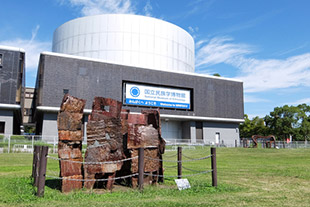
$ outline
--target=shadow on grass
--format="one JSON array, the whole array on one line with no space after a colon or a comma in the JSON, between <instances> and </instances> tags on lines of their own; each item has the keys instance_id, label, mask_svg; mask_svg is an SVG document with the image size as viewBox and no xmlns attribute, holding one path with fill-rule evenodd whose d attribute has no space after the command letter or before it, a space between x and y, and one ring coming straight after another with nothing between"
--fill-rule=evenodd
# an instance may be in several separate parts
<instances>
[{"instance_id":1,"label":"shadow on grass","mask_svg":"<svg viewBox=\"0 0 310 207\"><path fill-rule=\"evenodd\" d=\"M45 181L45 185L50 188L53 189L61 191L61 180L57 179L50 179Z\"/></svg>"}]
</instances>

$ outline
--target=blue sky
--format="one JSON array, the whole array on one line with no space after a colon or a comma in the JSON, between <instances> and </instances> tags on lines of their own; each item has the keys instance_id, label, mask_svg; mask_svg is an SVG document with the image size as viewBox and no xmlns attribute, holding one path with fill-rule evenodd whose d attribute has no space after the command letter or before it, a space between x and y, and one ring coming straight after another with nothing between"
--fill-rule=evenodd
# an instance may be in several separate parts
<instances>
[{"instance_id":1,"label":"blue sky","mask_svg":"<svg viewBox=\"0 0 310 207\"><path fill-rule=\"evenodd\" d=\"M243 0L145 0L27 0L1 1L0 26L0 45L23 47L26 51L26 86L34 87L37 66L40 52L45 51L51 51L53 31L62 24L74 18L91 15L107 13L128 13L151 16L176 24L186 30L194 37L196 46L196 72L207 74L219 73L222 77L236 78L244 81L244 91L245 111L250 117L257 116L263 117L277 106L287 105L296 105L302 103L310 104L310 0L261 0L257 1Z\"/></svg>"}]
</instances>

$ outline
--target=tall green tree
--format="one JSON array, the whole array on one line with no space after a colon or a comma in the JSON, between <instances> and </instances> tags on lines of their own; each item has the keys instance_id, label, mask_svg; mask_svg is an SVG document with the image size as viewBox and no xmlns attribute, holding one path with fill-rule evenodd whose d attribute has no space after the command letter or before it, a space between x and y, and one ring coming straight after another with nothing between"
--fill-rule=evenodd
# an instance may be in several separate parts
<instances>
[{"instance_id":1,"label":"tall green tree","mask_svg":"<svg viewBox=\"0 0 310 207\"><path fill-rule=\"evenodd\" d=\"M305 104L302 104L298 105L298 107L301 111L301 115L300 117L301 121L299 131L299 135L298 139L301 140L309 140L310 138L310 106L309 106Z\"/></svg>"},{"instance_id":2,"label":"tall green tree","mask_svg":"<svg viewBox=\"0 0 310 207\"><path fill-rule=\"evenodd\" d=\"M266 127L263 119L258 117L258 116L255 117L251 120L249 119L247 114L245 114L244 117L244 123L240 124L239 128L240 132L240 137L244 138L249 138L253 135L268 135L269 131L270 130Z\"/></svg>"},{"instance_id":3,"label":"tall green tree","mask_svg":"<svg viewBox=\"0 0 310 207\"><path fill-rule=\"evenodd\" d=\"M276 107L273 112L270 112L270 115L266 115L264 119L266 125L270 130L271 133L275 135L279 139L284 139L292 137L296 140L304 140L305 136L309 135L309 118L307 115L309 108L310 107L305 104L297 106L291 106L285 105L281 107Z\"/></svg>"}]
</instances>

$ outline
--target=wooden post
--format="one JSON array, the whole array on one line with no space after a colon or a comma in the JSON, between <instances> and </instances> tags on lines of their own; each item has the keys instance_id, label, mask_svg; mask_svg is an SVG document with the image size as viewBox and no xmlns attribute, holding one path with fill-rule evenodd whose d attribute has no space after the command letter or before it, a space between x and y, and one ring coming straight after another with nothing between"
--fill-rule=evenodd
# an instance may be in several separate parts
<instances>
[{"instance_id":1,"label":"wooden post","mask_svg":"<svg viewBox=\"0 0 310 207\"><path fill-rule=\"evenodd\" d=\"M211 156L212 154L211 160L212 176L212 186L217 187L217 172L216 157L216 148L213 148L212 146L211 151Z\"/></svg>"},{"instance_id":2,"label":"wooden post","mask_svg":"<svg viewBox=\"0 0 310 207\"><path fill-rule=\"evenodd\" d=\"M182 177L182 147L178 147L177 149L177 153L178 167L178 179L181 179Z\"/></svg>"},{"instance_id":3,"label":"wooden post","mask_svg":"<svg viewBox=\"0 0 310 207\"><path fill-rule=\"evenodd\" d=\"M39 146L33 146L33 160L32 173L32 177L34 181L35 178L36 172L37 160L38 160L37 153L38 149L39 151Z\"/></svg>"},{"instance_id":4,"label":"wooden post","mask_svg":"<svg viewBox=\"0 0 310 207\"><path fill-rule=\"evenodd\" d=\"M35 146L35 158L34 163L35 161L34 166L34 178L33 185L37 187L38 187L39 176L39 172L40 162L41 158L42 146Z\"/></svg>"},{"instance_id":5,"label":"wooden post","mask_svg":"<svg viewBox=\"0 0 310 207\"><path fill-rule=\"evenodd\" d=\"M159 183L163 183L164 182L164 178L163 174L164 176L163 167L163 160L162 155L159 156L160 162L160 166L158 176L159 174L158 181Z\"/></svg>"},{"instance_id":6,"label":"wooden post","mask_svg":"<svg viewBox=\"0 0 310 207\"><path fill-rule=\"evenodd\" d=\"M40 161L39 174L39 178L37 192L36 196L40 197L44 195L45 180L46 172L47 162L48 146L44 146L40 147L42 148L40 156Z\"/></svg>"},{"instance_id":7,"label":"wooden post","mask_svg":"<svg viewBox=\"0 0 310 207\"><path fill-rule=\"evenodd\" d=\"M139 190L143 190L144 176L144 148L139 148L138 151L138 171L139 173L138 178L138 182Z\"/></svg>"}]
</instances>

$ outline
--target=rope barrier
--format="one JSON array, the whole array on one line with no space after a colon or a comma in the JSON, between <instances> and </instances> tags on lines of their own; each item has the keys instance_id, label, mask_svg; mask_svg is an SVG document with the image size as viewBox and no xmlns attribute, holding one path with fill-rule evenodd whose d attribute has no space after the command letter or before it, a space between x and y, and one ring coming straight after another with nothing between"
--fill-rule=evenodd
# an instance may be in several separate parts
<instances>
[{"instance_id":1,"label":"rope barrier","mask_svg":"<svg viewBox=\"0 0 310 207\"><path fill-rule=\"evenodd\" d=\"M163 155L166 157L170 157L168 158L172 157L176 157L177 155L178 154L174 154L172 155Z\"/></svg>"},{"instance_id":2,"label":"rope barrier","mask_svg":"<svg viewBox=\"0 0 310 207\"><path fill-rule=\"evenodd\" d=\"M185 155L182 153L182 156L188 159L196 159Z\"/></svg>"},{"instance_id":3,"label":"rope barrier","mask_svg":"<svg viewBox=\"0 0 310 207\"><path fill-rule=\"evenodd\" d=\"M50 178L62 180L77 181L81 181L85 182L92 181L103 181L114 180L123 179L131 177L138 175L138 173L133 174L114 178L98 179L76 179L63 177L59 177L48 175L45 176Z\"/></svg>"},{"instance_id":4,"label":"rope barrier","mask_svg":"<svg viewBox=\"0 0 310 207\"><path fill-rule=\"evenodd\" d=\"M183 166L182 167L183 169L188 170L194 172L202 172L200 171L195 170L188 168L187 168Z\"/></svg>"},{"instance_id":5,"label":"rope barrier","mask_svg":"<svg viewBox=\"0 0 310 207\"><path fill-rule=\"evenodd\" d=\"M169 162L178 162L176 163L183 162L190 162L195 161L202 160L212 157L212 155L210 155L205 157L199 158L198 158L187 160L178 161L172 160L166 160L158 159L146 156L144 157L147 159L158 161Z\"/></svg>"},{"instance_id":6,"label":"rope barrier","mask_svg":"<svg viewBox=\"0 0 310 207\"><path fill-rule=\"evenodd\" d=\"M164 166L164 168L176 168L178 166L176 165L172 166Z\"/></svg>"},{"instance_id":7,"label":"rope barrier","mask_svg":"<svg viewBox=\"0 0 310 207\"><path fill-rule=\"evenodd\" d=\"M63 159L50 156L47 156L47 157L52 159L54 160L63 161L75 163L88 164L112 164L122 162L129 161L135 159L139 158L137 157L139 156L131 157L133 158L128 158L120 160L112 161L96 162L92 162L76 161Z\"/></svg>"},{"instance_id":8,"label":"rope barrier","mask_svg":"<svg viewBox=\"0 0 310 207\"><path fill-rule=\"evenodd\" d=\"M182 177L189 177L201 174L203 174L208 173L213 171L211 170L207 170L209 171L202 171L198 173L192 174L182 175ZM178 175L174 176L157 175L155 175L148 173L144 173L144 175L154 176L159 177L169 178L178 177Z\"/></svg>"}]
</instances>

